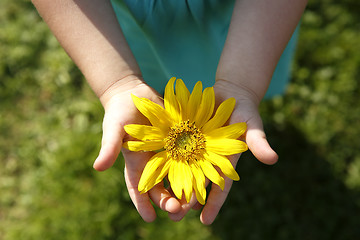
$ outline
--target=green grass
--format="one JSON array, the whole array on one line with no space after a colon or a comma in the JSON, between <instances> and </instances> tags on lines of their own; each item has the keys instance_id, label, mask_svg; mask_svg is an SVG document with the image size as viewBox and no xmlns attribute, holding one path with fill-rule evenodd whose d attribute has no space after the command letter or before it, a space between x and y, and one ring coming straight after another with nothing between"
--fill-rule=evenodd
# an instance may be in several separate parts
<instances>
[{"instance_id":1,"label":"green grass","mask_svg":"<svg viewBox=\"0 0 360 240\"><path fill-rule=\"evenodd\" d=\"M261 109L269 141L279 154L280 160L275 166L266 166L256 161L250 152L243 155L237 166L241 181L234 184L229 196L217 219L212 226L202 226L198 219L199 213L193 210L183 221L176 223L170 221L165 213L159 212L159 216L155 223L147 224L141 220L131 202L125 187L123 173L123 162L120 158L112 169L101 173L92 170L92 164L98 153L101 136L102 107L76 67L61 48L37 14L30 2L23 0L3 0L0 4L0 178L0 239L12 240L25 239L173 239L205 239L209 240L230 239L317 239L360 239L360 100L360 67L360 5L355 1L346 0L341 2L330 0L310 1L302 21L299 43L293 70L293 78L286 94L263 103Z\"/></svg>"}]
</instances>

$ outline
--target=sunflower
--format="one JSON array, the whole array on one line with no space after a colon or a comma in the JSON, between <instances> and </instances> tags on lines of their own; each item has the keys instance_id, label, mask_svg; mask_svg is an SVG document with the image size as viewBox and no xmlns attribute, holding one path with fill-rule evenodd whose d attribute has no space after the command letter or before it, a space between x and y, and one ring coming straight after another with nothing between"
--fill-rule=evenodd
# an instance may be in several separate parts
<instances>
[{"instance_id":1,"label":"sunflower","mask_svg":"<svg viewBox=\"0 0 360 240\"><path fill-rule=\"evenodd\" d=\"M167 175L172 191L179 200L184 196L188 203L194 190L199 203L205 204L206 194L206 178L219 186L223 191L225 180L214 167L218 167L225 176L233 180L239 180L239 176L226 156L241 153L248 149L246 143L237 139L246 132L246 123L239 123L223 126L231 115L235 105L235 98L230 98L221 103L213 116L215 104L215 95L212 87L207 88L202 91L202 82L197 82L191 94L181 79L177 79L174 93L175 76L169 80L165 88L164 101L164 108L157 104L145 98L139 98L132 95L133 102L137 108L150 122L152 126L147 125L131 124L124 126L125 132L138 140L125 142L124 147L132 151L156 151L155 155L148 161L142 173L138 187L139 193L145 193L162 181Z\"/></svg>"}]
</instances>

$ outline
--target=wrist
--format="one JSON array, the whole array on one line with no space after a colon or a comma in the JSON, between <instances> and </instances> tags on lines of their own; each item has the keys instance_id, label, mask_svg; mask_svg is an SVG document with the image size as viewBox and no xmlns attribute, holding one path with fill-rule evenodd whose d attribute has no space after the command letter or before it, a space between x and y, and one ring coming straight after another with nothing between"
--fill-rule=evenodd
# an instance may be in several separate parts
<instances>
[{"instance_id":1,"label":"wrist","mask_svg":"<svg viewBox=\"0 0 360 240\"><path fill-rule=\"evenodd\" d=\"M104 87L102 91L98 93L97 94L99 98L100 101L105 109L116 96L121 97L122 97L126 94L130 95L130 94L134 88L135 89L141 86L146 85L141 75L133 74L131 74L124 77L118 79L112 82L109 82L106 87Z\"/></svg>"},{"instance_id":2,"label":"wrist","mask_svg":"<svg viewBox=\"0 0 360 240\"><path fill-rule=\"evenodd\" d=\"M227 97L234 97L237 101L238 102L250 102L256 106L257 107L258 107L264 95L259 93L255 90L243 83L239 81L233 81L226 79L217 78L215 81L215 86L214 84L215 89L219 92L225 93ZM224 99L220 99L221 101L226 100Z\"/></svg>"}]
</instances>

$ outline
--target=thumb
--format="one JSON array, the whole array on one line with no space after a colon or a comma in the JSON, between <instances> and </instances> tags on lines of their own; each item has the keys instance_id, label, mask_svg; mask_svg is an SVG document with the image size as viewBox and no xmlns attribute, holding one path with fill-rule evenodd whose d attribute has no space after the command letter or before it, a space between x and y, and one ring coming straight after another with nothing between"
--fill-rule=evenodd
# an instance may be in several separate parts
<instances>
[{"instance_id":1,"label":"thumb","mask_svg":"<svg viewBox=\"0 0 360 240\"><path fill-rule=\"evenodd\" d=\"M121 150L122 146L122 141L125 133L123 127L120 122L113 118L108 115L110 114L105 113L103 124L103 133L101 147L99 155L95 161L93 167L98 171L103 171L109 168L113 165L117 158Z\"/></svg>"},{"instance_id":2,"label":"thumb","mask_svg":"<svg viewBox=\"0 0 360 240\"><path fill-rule=\"evenodd\" d=\"M271 148L266 138L266 137L260 117L254 121L248 122L248 129L246 135L246 142L250 150L257 159L263 163L270 165L274 164L278 161L278 156L276 152Z\"/></svg>"}]
</instances>

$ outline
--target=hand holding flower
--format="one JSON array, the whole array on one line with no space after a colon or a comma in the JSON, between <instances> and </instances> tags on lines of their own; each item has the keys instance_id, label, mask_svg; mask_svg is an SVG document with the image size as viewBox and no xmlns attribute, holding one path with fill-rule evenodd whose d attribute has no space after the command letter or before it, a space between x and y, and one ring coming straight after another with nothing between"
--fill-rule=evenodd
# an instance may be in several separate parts
<instances>
[{"instance_id":1,"label":"hand holding flower","mask_svg":"<svg viewBox=\"0 0 360 240\"><path fill-rule=\"evenodd\" d=\"M135 94L140 97L144 97L162 105L162 101L155 91L147 85L140 79L135 76L129 76L128 79L122 79L121 83L116 83L109 88L100 98L105 109L105 113L103 123L103 136L101 149L99 155L94 164L95 169L101 171L105 170L112 166L116 159L121 149L125 160L125 178L129 194L133 202L139 213L144 220L149 222L153 221L156 217L155 211L150 201L150 199L159 207L165 211L174 213L180 211L180 205L177 199L175 198L165 189L163 185L159 184L145 194L140 194L137 189L139 180L146 163L151 158L154 153L150 152L132 152L122 148L123 141L129 140L129 136L125 132L123 127L128 124L149 124L148 120L137 110L131 98L131 93Z\"/></svg>"},{"instance_id":2,"label":"hand holding flower","mask_svg":"<svg viewBox=\"0 0 360 240\"><path fill-rule=\"evenodd\" d=\"M227 99L236 99L236 104L230 118L226 124L233 124L246 123L247 127L246 133L243 137L249 148L258 160L266 164L274 164L277 160L277 155L271 148L266 139L260 115L258 111L258 105L260 101L256 94L247 88L241 85L235 84L229 81L223 80L217 80L214 86L216 105L219 105ZM225 201L232 185L233 180L225 176L220 172L221 176L224 177L224 187L222 190L218 185L212 184L210 192L205 205L202 210L200 220L205 224L211 224L215 219L218 213ZM188 203L182 201L182 210L176 213L170 213L169 217L174 220L181 220L191 208L198 209L202 207L200 204L192 202ZM227 156L234 167L234 169L240 156L240 154L234 154L236 155Z\"/></svg>"},{"instance_id":3,"label":"hand holding flower","mask_svg":"<svg viewBox=\"0 0 360 240\"><path fill-rule=\"evenodd\" d=\"M229 81L223 80L217 80L214 86L216 101L221 102L232 97L236 99L236 105L228 123L232 124L241 122L245 122L247 126L247 131L244 137L244 139L253 155L260 161L270 165L276 163L278 156L272 149L266 139L261 118L258 110L258 106L261 100L252 91L241 85L237 85ZM211 224L215 219L218 213L225 201L232 185L232 180L229 178L225 178L225 186L223 190L216 185L213 184L207 201L202 211L200 218L204 224ZM240 156L238 153L237 155L227 156L234 167L235 167ZM174 216L178 216L180 214L175 212Z\"/></svg>"}]
</instances>

